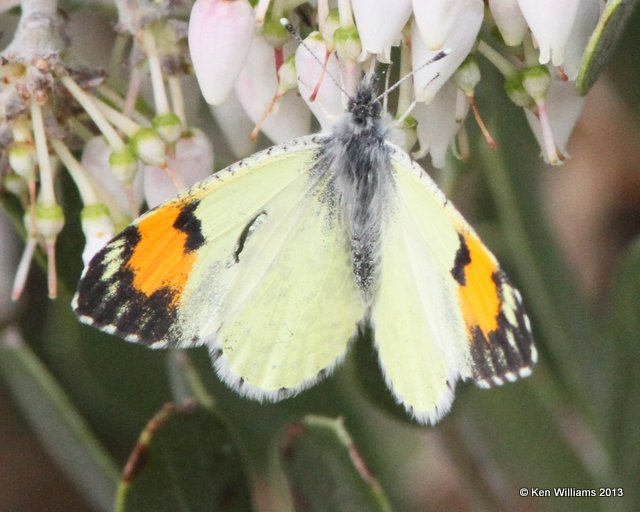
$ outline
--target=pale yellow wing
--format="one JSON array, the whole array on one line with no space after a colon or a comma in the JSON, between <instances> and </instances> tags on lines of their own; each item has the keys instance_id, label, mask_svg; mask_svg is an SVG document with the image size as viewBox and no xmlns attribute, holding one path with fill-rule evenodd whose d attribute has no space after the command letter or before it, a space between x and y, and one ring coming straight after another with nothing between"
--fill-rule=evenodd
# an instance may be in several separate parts
<instances>
[{"instance_id":1,"label":"pale yellow wing","mask_svg":"<svg viewBox=\"0 0 640 512\"><path fill-rule=\"evenodd\" d=\"M325 174L312 171L319 139L308 136L259 153L224 170L136 220L96 255L85 271L72 304L80 319L104 330L153 347L186 347L207 343L220 378L239 391L258 399L277 399L300 390L331 370L343 355L366 311L352 275L348 239L321 178Z\"/></svg>"},{"instance_id":2,"label":"pale yellow wing","mask_svg":"<svg viewBox=\"0 0 640 512\"><path fill-rule=\"evenodd\" d=\"M85 269L71 305L82 321L130 340L155 347L176 346L190 346L202 342L200 335L202 326L219 306L220 297L224 297L228 270L232 265L235 252L245 229L270 201L279 195L287 195L293 202L302 200L309 179L304 170L311 164L317 144L315 137L305 137L275 148L271 148L230 166L142 216L120 233L97 254ZM207 289L197 302L193 297L194 290Z\"/></svg>"},{"instance_id":3,"label":"pale yellow wing","mask_svg":"<svg viewBox=\"0 0 640 512\"><path fill-rule=\"evenodd\" d=\"M212 351L217 371L226 382L243 393L259 399L275 400L304 389L333 369L345 355L349 340L357 333L357 325L365 315L365 307L352 272L348 239L339 215L327 194L326 182L320 182L307 192L303 200L296 203L284 196L276 198L256 221L255 229L250 233L238 255L237 271L230 275L229 291L217 316L208 327L214 333Z\"/></svg>"},{"instance_id":4,"label":"pale yellow wing","mask_svg":"<svg viewBox=\"0 0 640 512\"><path fill-rule=\"evenodd\" d=\"M492 256L423 170L401 151L394 149L392 155L394 190L388 216L383 225L380 283L371 316L380 363L386 381L396 399L420 422L433 424L450 409L457 379L474 378L481 386L527 374L535 357L527 320L516 291L511 287Z\"/></svg>"}]
</instances>

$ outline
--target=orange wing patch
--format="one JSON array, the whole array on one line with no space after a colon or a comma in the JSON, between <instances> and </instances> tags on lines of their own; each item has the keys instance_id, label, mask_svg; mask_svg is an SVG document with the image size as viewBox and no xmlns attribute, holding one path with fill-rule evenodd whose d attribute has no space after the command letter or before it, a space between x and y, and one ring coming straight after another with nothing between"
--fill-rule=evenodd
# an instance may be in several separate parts
<instances>
[{"instance_id":1,"label":"orange wing patch","mask_svg":"<svg viewBox=\"0 0 640 512\"><path fill-rule=\"evenodd\" d=\"M185 210L185 204L169 204L158 209L151 215L144 219L136 226L140 237L127 264L133 274L133 288L149 297L160 290L169 288L172 293L171 305L175 305L183 291L196 258L196 252L188 249L189 234L177 227L176 223Z\"/></svg>"},{"instance_id":2,"label":"orange wing patch","mask_svg":"<svg viewBox=\"0 0 640 512\"><path fill-rule=\"evenodd\" d=\"M498 330L498 319L501 309L500 291L495 279L497 265L480 240L470 233L460 234L461 248L458 253L453 273L460 285L458 296L467 330L469 340L472 340L472 329L479 328L482 332L484 340L489 340L489 333Z\"/></svg>"}]
</instances>

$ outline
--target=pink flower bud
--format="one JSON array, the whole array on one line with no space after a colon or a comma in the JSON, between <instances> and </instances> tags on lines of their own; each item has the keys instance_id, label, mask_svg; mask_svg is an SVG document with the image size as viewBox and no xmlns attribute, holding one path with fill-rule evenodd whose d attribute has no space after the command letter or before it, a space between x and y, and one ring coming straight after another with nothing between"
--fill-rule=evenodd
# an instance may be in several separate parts
<instances>
[{"instance_id":1,"label":"pink flower bud","mask_svg":"<svg viewBox=\"0 0 640 512\"><path fill-rule=\"evenodd\" d=\"M188 36L190 53L197 79L204 97L209 104L217 105L223 102L230 92L244 64L250 48L254 30L254 16L249 0L196 0L191 11Z\"/></svg>"}]
</instances>

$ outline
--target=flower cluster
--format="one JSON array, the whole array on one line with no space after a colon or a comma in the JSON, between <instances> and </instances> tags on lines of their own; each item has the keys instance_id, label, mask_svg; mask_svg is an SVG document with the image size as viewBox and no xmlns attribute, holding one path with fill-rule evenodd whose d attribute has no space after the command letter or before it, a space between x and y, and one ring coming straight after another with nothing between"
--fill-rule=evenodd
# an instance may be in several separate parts
<instances>
[{"instance_id":1,"label":"flower cluster","mask_svg":"<svg viewBox=\"0 0 640 512\"><path fill-rule=\"evenodd\" d=\"M143 204L153 207L210 174L213 168L213 147L208 137L199 129L189 126L179 79L190 67L186 45L186 24L172 17L171 2L117 2L119 21L117 28L121 39L131 44L128 82L121 92L116 86L119 76L106 77L101 71L74 69L64 62L68 40L64 35L64 23L55 0L24 0L21 5L21 18L12 42L2 53L0 108L0 138L6 159L2 161L2 188L20 199L25 213L26 246L15 277L12 297L15 301L21 295L36 247L40 243L47 253L49 297L57 296L55 240L65 224L64 211L56 195L55 176L63 166L77 187L82 202L81 223L86 242L82 257L85 264L114 234L138 215ZM141 88L148 78L152 84L153 106L141 112L136 105Z\"/></svg>"},{"instance_id":2,"label":"flower cluster","mask_svg":"<svg viewBox=\"0 0 640 512\"><path fill-rule=\"evenodd\" d=\"M56 175L63 167L77 186L83 206L81 217L86 243L83 258L85 262L118 230L138 214L144 203L150 208L213 171L213 147L208 137L188 121L179 77L194 71L204 97L237 157L247 156L259 131L276 143L311 132L313 115L324 132L343 114L346 96L352 94L363 73L374 70L379 63L394 65L405 79L398 83L394 110L396 142L419 158L430 155L434 167L444 167L449 149L463 159L468 152L464 122L470 110L492 148L495 144L474 101L474 90L481 82L479 59L485 59L504 76L504 91L525 113L547 162L558 165L567 154L566 143L583 104L573 85L585 48L604 6L600 0L536 0L316 0L195 0L188 24L178 2L167 0L115 0L118 16L115 61L121 64L110 73L72 68L65 62L66 36L56 0L23 0L19 24L11 44L1 53L0 129L2 189L21 199L27 243L15 279L13 298L20 296L36 246L44 247L49 261L49 295L56 296L55 243L66 221L55 188ZM297 33L304 35L303 45L291 37L281 18L289 19ZM138 101L145 81L151 84L153 102ZM448 55L427 66L423 65L445 49ZM128 70L123 82L121 69Z\"/></svg>"},{"instance_id":3,"label":"flower cluster","mask_svg":"<svg viewBox=\"0 0 640 512\"><path fill-rule=\"evenodd\" d=\"M565 158L567 140L583 104L573 85L586 46L604 5L597 0L569 0L564 2L512 0L339 0L333 10L327 0L319 0L315 11L305 5L287 9L287 2L260 1L254 10L248 0L196 0L189 23L189 47L198 82L215 115L220 105L237 99L243 110L236 115L246 115L273 141L278 142L309 132L309 109L325 131L343 113L344 93L351 94L364 71L372 70L375 62L389 63L395 55L401 76L413 70L413 80L402 83L395 113L406 150L412 150L417 135L419 146L414 155L419 158L430 154L434 166L443 168L447 152L461 133L469 106L492 148L495 144L484 125L474 100L474 90L481 80L478 58L487 59L504 77L505 91L515 104L523 108L533 131L539 139L544 160L556 166ZM306 35L304 47L292 41L278 20L285 15ZM450 51L448 56L424 67L442 49ZM463 143L457 154L469 151Z\"/></svg>"}]
</instances>

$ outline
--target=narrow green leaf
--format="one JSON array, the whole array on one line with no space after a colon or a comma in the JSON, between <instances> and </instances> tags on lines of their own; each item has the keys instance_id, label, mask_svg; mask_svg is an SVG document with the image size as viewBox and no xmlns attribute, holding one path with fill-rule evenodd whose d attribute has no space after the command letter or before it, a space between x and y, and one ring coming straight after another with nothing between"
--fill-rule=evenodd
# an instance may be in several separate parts
<instances>
[{"instance_id":1,"label":"narrow green leaf","mask_svg":"<svg viewBox=\"0 0 640 512\"><path fill-rule=\"evenodd\" d=\"M78 486L88 500L101 510L111 510L115 494L119 471L115 464L94 435L60 386L15 331L5 331L0 342L0 368L7 384L30 424L50 454L63 470Z\"/></svg>"},{"instance_id":2,"label":"narrow green leaf","mask_svg":"<svg viewBox=\"0 0 640 512\"><path fill-rule=\"evenodd\" d=\"M613 453L614 463L626 491L627 510L638 510L640 506L640 488L637 483L640 473L640 420L640 382L637 377L640 373L640 311L640 238L631 247L623 260L613 286L607 324L609 334L602 339L607 339L613 353L609 377L613 385L609 402L610 407L608 431Z\"/></svg>"},{"instance_id":3,"label":"narrow green leaf","mask_svg":"<svg viewBox=\"0 0 640 512\"><path fill-rule=\"evenodd\" d=\"M330 512L355 511L391 511L390 504L378 482L369 472L341 420L309 415L304 418L302 422L290 425L285 432L281 450L281 459L292 493L296 510Z\"/></svg>"},{"instance_id":4,"label":"narrow green leaf","mask_svg":"<svg viewBox=\"0 0 640 512\"><path fill-rule=\"evenodd\" d=\"M576 81L576 89L579 95L585 95L593 85L601 72L608 63L636 3L636 0L611 0L606 3L604 11L590 39L584 54Z\"/></svg>"},{"instance_id":5,"label":"narrow green leaf","mask_svg":"<svg viewBox=\"0 0 640 512\"><path fill-rule=\"evenodd\" d=\"M151 510L155 512L204 511L246 512L252 509L247 473L238 449L227 427L212 410L188 400L181 405L167 404L151 419L142 433L128 460L118 491L116 510L120 512Z\"/></svg>"}]
</instances>

